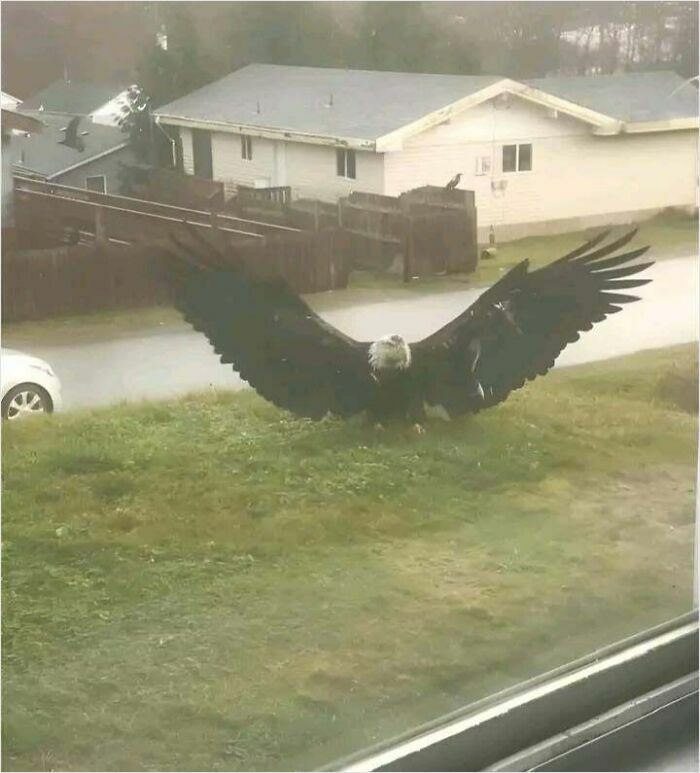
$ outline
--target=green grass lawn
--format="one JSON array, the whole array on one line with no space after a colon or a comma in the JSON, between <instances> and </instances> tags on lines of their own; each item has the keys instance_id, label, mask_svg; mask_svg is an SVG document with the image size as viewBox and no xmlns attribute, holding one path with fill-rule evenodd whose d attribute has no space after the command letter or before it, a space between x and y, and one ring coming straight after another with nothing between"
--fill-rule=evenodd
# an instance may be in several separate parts
<instances>
[{"instance_id":1,"label":"green grass lawn","mask_svg":"<svg viewBox=\"0 0 700 773\"><path fill-rule=\"evenodd\" d=\"M7 426L4 431L3 656L3 769L192 770L308 769L369 745L691 608L697 412L697 358L692 344L550 373L493 410L452 424L432 423L423 437L401 429L378 433L358 422L309 422L290 417L248 392L48 417Z\"/></svg>"},{"instance_id":2,"label":"green grass lawn","mask_svg":"<svg viewBox=\"0 0 700 773\"><path fill-rule=\"evenodd\" d=\"M454 274L445 276L417 278L407 285L403 283L401 277L379 272L363 271L352 272L350 280L350 288L381 289L404 288L406 292L426 292L449 291L466 287L478 287L494 283L508 270L527 257L533 268L544 266L581 244L602 230L598 227L577 232L547 236L530 237L500 244L496 258L480 261L476 271L470 274ZM631 247L652 245L649 255L652 260L659 260L698 253L698 220L681 213L667 212L639 224L639 232L631 243ZM623 232L624 226L618 226L615 231Z\"/></svg>"}]
</instances>

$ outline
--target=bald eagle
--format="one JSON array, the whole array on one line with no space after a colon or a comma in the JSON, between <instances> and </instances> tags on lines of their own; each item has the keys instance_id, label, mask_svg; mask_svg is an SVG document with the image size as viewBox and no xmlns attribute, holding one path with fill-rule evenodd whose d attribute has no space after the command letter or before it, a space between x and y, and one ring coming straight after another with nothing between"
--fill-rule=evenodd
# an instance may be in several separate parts
<instances>
[{"instance_id":1,"label":"bald eagle","mask_svg":"<svg viewBox=\"0 0 700 773\"><path fill-rule=\"evenodd\" d=\"M193 231L190 239L172 237L163 263L176 306L192 326L206 336L223 364L230 364L259 394L279 407L316 420L331 414L346 418L364 412L377 424L396 419L413 423L420 432L427 406L441 406L451 418L497 405L530 380L547 373L562 350L587 330L639 297L618 292L652 281L631 277L654 264L632 262L648 250L648 246L617 254L634 236L636 229L602 247L609 234L608 230L545 267L530 272L527 259L518 264L447 325L410 346L400 334L388 334L375 341L361 342L349 337L318 316L283 281L258 278L232 256L219 249Z\"/></svg>"}]
</instances>

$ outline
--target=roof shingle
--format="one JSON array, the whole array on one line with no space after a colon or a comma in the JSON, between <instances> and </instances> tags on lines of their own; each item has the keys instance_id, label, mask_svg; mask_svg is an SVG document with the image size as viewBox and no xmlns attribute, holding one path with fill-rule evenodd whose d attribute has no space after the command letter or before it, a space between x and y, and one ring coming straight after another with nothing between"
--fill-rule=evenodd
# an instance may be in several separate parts
<instances>
[{"instance_id":1,"label":"roof shingle","mask_svg":"<svg viewBox=\"0 0 700 773\"><path fill-rule=\"evenodd\" d=\"M284 130L317 135L345 137L363 140L374 140L501 80L495 76L467 76L419 74L255 64L247 66L154 111L158 114Z\"/></svg>"},{"instance_id":2,"label":"roof shingle","mask_svg":"<svg viewBox=\"0 0 700 773\"><path fill-rule=\"evenodd\" d=\"M77 132L87 131L88 134L80 137L86 148L81 152L58 143L65 135L61 128L67 126L67 117L52 115L37 111L22 111L40 120L46 125L41 133L28 136L16 135L12 138L12 142L2 151L10 154L12 165L48 177L59 173L77 164L83 163L128 141L128 135L115 128L94 124L87 120L81 121Z\"/></svg>"},{"instance_id":3,"label":"roof shingle","mask_svg":"<svg viewBox=\"0 0 700 773\"><path fill-rule=\"evenodd\" d=\"M698 117L698 90L694 85L687 83L674 72L666 71L647 72L589 76L553 77L524 81L529 85L553 95L625 122L641 122L665 120L675 118Z\"/></svg>"},{"instance_id":4,"label":"roof shingle","mask_svg":"<svg viewBox=\"0 0 700 773\"><path fill-rule=\"evenodd\" d=\"M253 64L232 73L154 111L158 115L333 137L373 141L502 80L500 76L472 76L421 74ZM606 76L556 77L524 81L528 85L623 122L653 121L682 117L698 117L698 90L689 84L674 92L685 81L673 72L649 72Z\"/></svg>"}]
</instances>

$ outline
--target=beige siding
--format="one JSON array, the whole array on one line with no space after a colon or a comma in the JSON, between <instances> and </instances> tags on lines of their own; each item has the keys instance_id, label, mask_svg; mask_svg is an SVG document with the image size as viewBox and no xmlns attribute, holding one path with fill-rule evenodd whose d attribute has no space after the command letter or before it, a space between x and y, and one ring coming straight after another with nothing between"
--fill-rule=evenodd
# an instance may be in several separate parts
<instances>
[{"instance_id":1,"label":"beige siding","mask_svg":"<svg viewBox=\"0 0 700 773\"><path fill-rule=\"evenodd\" d=\"M594 136L585 124L539 107L512 100L506 105L486 104L473 109L451 122L427 131L405 143L403 150L385 153L386 194L394 195L422 184L444 185L457 171L464 173L459 187L475 191L480 230L492 224L502 236L512 236L544 230L567 230L573 227L598 222L629 220L637 213L652 214L663 207L696 205L697 132L692 130L608 137ZM502 145L521 142L533 144L533 169L529 172L502 173ZM476 165L479 155L491 158L491 172L487 175L476 175Z\"/></svg>"},{"instance_id":2,"label":"beige siding","mask_svg":"<svg viewBox=\"0 0 700 773\"><path fill-rule=\"evenodd\" d=\"M234 193L236 185L263 186L290 185L295 198L310 197L332 202L354 191L382 193L384 184L384 157L380 154L356 151L356 180L346 179L336 175L336 151L334 147L279 141L254 137L252 141L252 160L242 159L240 134L213 132L212 140L213 178L224 182L227 196ZM181 128L184 168L185 172L193 175L192 136L189 129Z\"/></svg>"},{"instance_id":3,"label":"beige siding","mask_svg":"<svg viewBox=\"0 0 700 773\"><path fill-rule=\"evenodd\" d=\"M336 149L328 146L287 143L287 166L288 184L292 186L295 198L316 198L326 201L334 201L354 191L360 191L374 193L384 193L383 155L369 152L356 151L356 179L352 180L339 177L336 173Z\"/></svg>"},{"instance_id":4,"label":"beige siding","mask_svg":"<svg viewBox=\"0 0 700 773\"><path fill-rule=\"evenodd\" d=\"M224 182L226 194L231 195L234 191L237 184L249 186L259 185L265 187L278 184L274 179L275 163L275 141L263 138L252 137L252 159L248 160L242 157L241 144L241 134L219 133L212 133L213 179Z\"/></svg>"}]
</instances>

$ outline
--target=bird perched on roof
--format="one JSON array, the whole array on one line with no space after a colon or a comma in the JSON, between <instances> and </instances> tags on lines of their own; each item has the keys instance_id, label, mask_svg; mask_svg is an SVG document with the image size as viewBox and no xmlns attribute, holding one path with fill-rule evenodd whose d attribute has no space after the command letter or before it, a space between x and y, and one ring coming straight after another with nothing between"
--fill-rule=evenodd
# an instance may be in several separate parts
<instances>
[{"instance_id":1,"label":"bird perched on roof","mask_svg":"<svg viewBox=\"0 0 700 773\"><path fill-rule=\"evenodd\" d=\"M88 131L84 131L78 134L78 128L81 118L80 116L75 116L70 121L67 126L61 129L65 134L63 139L59 140L57 144L61 144L76 150L81 153L85 150L85 146L82 137L88 134Z\"/></svg>"},{"instance_id":2,"label":"bird perched on roof","mask_svg":"<svg viewBox=\"0 0 700 773\"><path fill-rule=\"evenodd\" d=\"M330 413L345 418L365 411L373 422L382 424L392 419L410 422L421 432L427 406L441 406L451 418L496 406L531 379L547 373L562 350L588 330L639 297L619 292L651 281L634 276L653 264L632 262L648 250L648 246L617 253L633 239L636 229L602 247L609 230L542 268L530 272L527 259L518 264L449 323L422 340L410 345L400 334L389 334L372 341L358 341L339 331L315 313L283 281L258 279L232 255L192 231L190 239L173 238L162 263L176 306L195 329L205 334L223 364L230 364L264 398L299 415L319 420Z\"/></svg>"},{"instance_id":3,"label":"bird perched on roof","mask_svg":"<svg viewBox=\"0 0 700 773\"><path fill-rule=\"evenodd\" d=\"M455 190L458 185L461 179L462 175L461 173L458 173L446 184L445 189L448 190Z\"/></svg>"}]
</instances>

